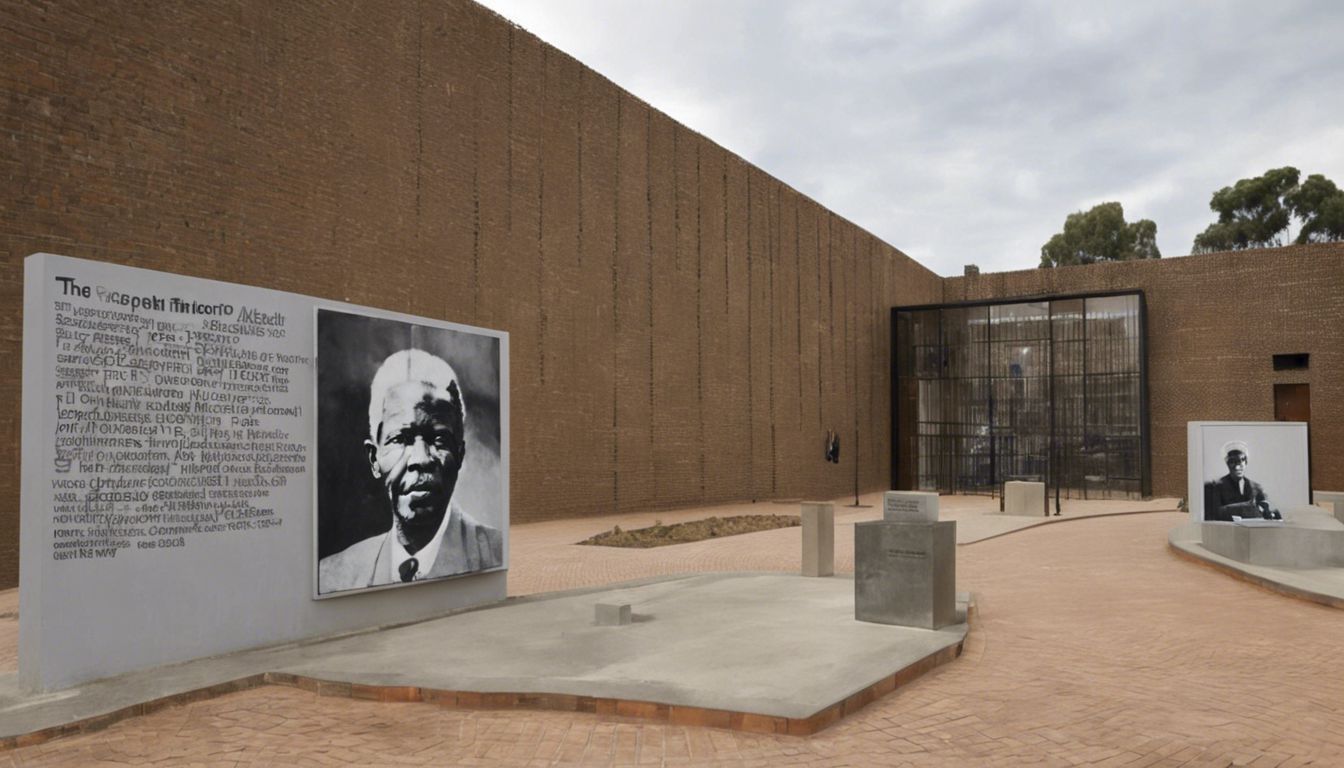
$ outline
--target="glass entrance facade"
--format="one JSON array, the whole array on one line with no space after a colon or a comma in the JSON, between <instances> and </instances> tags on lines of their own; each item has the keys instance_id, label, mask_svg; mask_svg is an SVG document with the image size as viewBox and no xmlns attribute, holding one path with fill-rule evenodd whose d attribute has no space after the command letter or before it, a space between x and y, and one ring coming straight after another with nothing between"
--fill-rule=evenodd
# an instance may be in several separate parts
<instances>
[{"instance_id":1,"label":"glass entrance facade","mask_svg":"<svg viewBox=\"0 0 1344 768\"><path fill-rule=\"evenodd\" d=\"M893 445L893 488L949 493L997 494L1006 480L1046 481L1049 493L1066 498L1136 498L1149 495L1144 298L1140 292L1008 302L894 308Z\"/></svg>"}]
</instances>

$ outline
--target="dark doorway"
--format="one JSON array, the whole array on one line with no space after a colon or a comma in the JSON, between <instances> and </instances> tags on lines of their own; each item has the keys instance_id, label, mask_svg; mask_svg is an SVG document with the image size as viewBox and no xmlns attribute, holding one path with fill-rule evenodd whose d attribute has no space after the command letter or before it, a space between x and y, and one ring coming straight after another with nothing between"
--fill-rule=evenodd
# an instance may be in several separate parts
<instances>
[{"instance_id":1,"label":"dark doorway","mask_svg":"<svg viewBox=\"0 0 1344 768\"><path fill-rule=\"evenodd\" d=\"M892 485L895 489L990 495L1000 493L1001 483L1012 480L1045 481L1066 498L1139 498L1149 492L1145 341L1145 305L1141 292L1116 293L894 308Z\"/></svg>"},{"instance_id":2,"label":"dark doorway","mask_svg":"<svg viewBox=\"0 0 1344 768\"><path fill-rule=\"evenodd\" d=\"M1274 408L1276 421L1291 421L1310 422L1310 406L1309 385L1305 383L1274 384Z\"/></svg>"}]
</instances>

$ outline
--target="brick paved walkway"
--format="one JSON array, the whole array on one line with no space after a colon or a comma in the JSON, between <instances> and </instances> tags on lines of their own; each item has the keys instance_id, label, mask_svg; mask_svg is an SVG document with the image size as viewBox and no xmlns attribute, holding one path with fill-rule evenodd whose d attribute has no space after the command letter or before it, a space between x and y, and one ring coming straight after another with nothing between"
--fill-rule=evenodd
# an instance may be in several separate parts
<instances>
[{"instance_id":1,"label":"brick paved walkway","mask_svg":"<svg viewBox=\"0 0 1344 768\"><path fill-rule=\"evenodd\" d=\"M980 614L963 657L813 737L770 737L703 728L677 727L570 713L442 710L427 704L385 704L326 698L287 688L256 689L128 720L103 731L0 754L0 765L507 765L611 764L652 765L1252 766L1344 766L1344 612L1268 593L1171 555L1165 533L1184 518L1173 512L1081 520L1033 529L959 548L959 589L976 592ZM525 591L654 573L727 561L733 569L796 568L796 531L783 552L778 531L658 550L616 551L569 547L572 523L514 527L512 590ZM0 619L0 646L13 639L12 619ZM11 599L0 592L0 616Z\"/></svg>"}]
</instances>

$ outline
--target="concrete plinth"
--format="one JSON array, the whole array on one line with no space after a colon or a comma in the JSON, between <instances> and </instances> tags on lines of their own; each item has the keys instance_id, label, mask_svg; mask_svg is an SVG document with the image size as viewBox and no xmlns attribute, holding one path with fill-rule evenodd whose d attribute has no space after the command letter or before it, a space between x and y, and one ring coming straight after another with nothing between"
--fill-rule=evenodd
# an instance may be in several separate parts
<instances>
[{"instance_id":1,"label":"concrete plinth","mask_svg":"<svg viewBox=\"0 0 1344 768\"><path fill-rule=\"evenodd\" d=\"M903 523L872 521L855 524L855 618L861 621L936 629L956 622L955 567L956 521L930 523Z\"/></svg>"},{"instance_id":2,"label":"concrete plinth","mask_svg":"<svg viewBox=\"0 0 1344 768\"><path fill-rule=\"evenodd\" d=\"M834 575L834 509L832 503L806 502L801 505L802 539L802 576L825 577Z\"/></svg>"},{"instance_id":3,"label":"concrete plinth","mask_svg":"<svg viewBox=\"0 0 1344 768\"><path fill-rule=\"evenodd\" d=\"M616 602L600 602L595 605L595 623L600 626L616 626L632 624L632 607L630 603Z\"/></svg>"},{"instance_id":4,"label":"concrete plinth","mask_svg":"<svg viewBox=\"0 0 1344 768\"><path fill-rule=\"evenodd\" d=\"M1034 516L1042 516L1045 512L1045 484L1041 482L1017 481L1009 481L1004 483L1004 513L1011 515Z\"/></svg>"},{"instance_id":5,"label":"concrete plinth","mask_svg":"<svg viewBox=\"0 0 1344 768\"><path fill-rule=\"evenodd\" d=\"M1330 491L1314 491L1313 498L1316 504L1325 506L1332 511L1337 520L1344 523L1344 492Z\"/></svg>"},{"instance_id":6,"label":"concrete plinth","mask_svg":"<svg viewBox=\"0 0 1344 768\"><path fill-rule=\"evenodd\" d=\"M1291 521L1282 526L1264 527L1252 527L1223 522L1205 522L1201 524L1202 546L1209 551L1235 561L1252 565L1281 568L1302 569L1344 567L1344 528L1329 527L1303 519L1302 524L1295 524ZM1337 521L1322 516L1327 524L1340 525Z\"/></svg>"}]
</instances>

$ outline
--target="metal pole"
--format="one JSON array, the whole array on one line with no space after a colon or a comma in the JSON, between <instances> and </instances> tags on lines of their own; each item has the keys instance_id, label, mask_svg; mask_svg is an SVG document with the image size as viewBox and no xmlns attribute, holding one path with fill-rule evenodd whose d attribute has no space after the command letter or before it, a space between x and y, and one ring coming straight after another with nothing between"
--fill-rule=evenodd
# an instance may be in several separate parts
<instances>
[{"instance_id":1,"label":"metal pole","mask_svg":"<svg viewBox=\"0 0 1344 768\"><path fill-rule=\"evenodd\" d=\"M854 507L860 507L859 490L859 475L858 432L857 405L856 403L855 412L854 441L853 453L854 469Z\"/></svg>"},{"instance_id":2,"label":"metal pole","mask_svg":"<svg viewBox=\"0 0 1344 768\"><path fill-rule=\"evenodd\" d=\"M1051 397L1052 449L1053 453L1051 462L1055 483L1055 516L1060 516L1060 496L1061 476L1055 465L1060 459L1060 454L1058 437L1055 433L1055 352L1053 320L1053 300L1050 305L1051 383L1050 387Z\"/></svg>"},{"instance_id":3,"label":"metal pole","mask_svg":"<svg viewBox=\"0 0 1344 768\"><path fill-rule=\"evenodd\" d=\"M1058 506L1058 474L1056 468L1057 451L1055 413L1056 408L1055 397L1055 352L1053 318L1053 301L1047 301L1047 312L1049 355L1048 386L1050 406L1049 417L1050 448L1047 466L1047 482L1053 479L1055 483L1056 493L1056 502ZM1044 516L1049 516L1049 505L1047 496L1046 506L1044 510Z\"/></svg>"}]
</instances>

